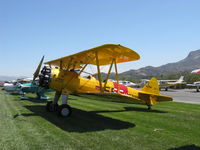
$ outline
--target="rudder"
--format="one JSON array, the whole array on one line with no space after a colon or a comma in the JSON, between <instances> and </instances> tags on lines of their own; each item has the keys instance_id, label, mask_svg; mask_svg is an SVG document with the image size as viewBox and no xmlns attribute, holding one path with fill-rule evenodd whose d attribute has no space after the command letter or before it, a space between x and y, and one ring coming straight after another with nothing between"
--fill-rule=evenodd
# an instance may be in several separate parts
<instances>
[{"instance_id":1,"label":"rudder","mask_svg":"<svg viewBox=\"0 0 200 150\"><path fill-rule=\"evenodd\" d=\"M145 85L144 86L142 89L143 92L156 95L160 95L160 93L158 81L157 79L153 77L154 78L150 78L152 79Z\"/></svg>"}]
</instances>

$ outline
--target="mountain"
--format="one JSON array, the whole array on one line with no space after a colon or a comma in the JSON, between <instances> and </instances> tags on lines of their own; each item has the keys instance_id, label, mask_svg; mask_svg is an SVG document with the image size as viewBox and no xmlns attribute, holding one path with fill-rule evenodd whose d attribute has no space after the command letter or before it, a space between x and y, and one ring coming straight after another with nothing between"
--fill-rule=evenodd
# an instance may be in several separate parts
<instances>
[{"instance_id":1,"label":"mountain","mask_svg":"<svg viewBox=\"0 0 200 150\"><path fill-rule=\"evenodd\" d=\"M119 74L119 77L132 78L147 78L155 76L155 77L165 75L175 74L183 72L191 72L192 70L200 68L200 48L199 50L191 51L188 56L184 59L180 61L173 63L168 63L168 64L157 67L149 66L141 68L137 70L130 70Z\"/></svg>"},{"instance_id":2,"label":"mountain","mask_svg":"<svg viewBox=\"0 0 200 150\"><path fill-rule=\"evenodd\" d=\"M4 76L0 75L0 81L10 81L22 78L26 78L28 77L22 76Z\"/></svg>"}]
</instances>

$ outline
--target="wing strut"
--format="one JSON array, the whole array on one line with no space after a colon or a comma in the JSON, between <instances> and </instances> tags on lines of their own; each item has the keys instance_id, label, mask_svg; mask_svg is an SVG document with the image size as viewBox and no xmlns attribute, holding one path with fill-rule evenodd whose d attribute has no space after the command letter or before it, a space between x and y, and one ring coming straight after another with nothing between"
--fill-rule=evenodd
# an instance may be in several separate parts
<instances>
[{"instance_id":1,"label":"wing strut","mask_svg":"<svg viewBox=\"0 0 200 150\"><path fill-rule=\"evenodd\" d=\"M117 84L117 93L119 93L119 85L118 72L117 67L116 58L114 63L115 65L116 78Z\"/></svg>"},{"instance_id":2,"label":"wing strut","mask_svg":"<svg viewBox=\"0 0 200 150\"><path fill-rule=\"evenodd\" d=\"M60 64L60 69L64 69L61 67L63 67L63 63L61 59Z\"/></svg>"},{"instance_id":3,"label":"wing strut","mask_svg":"<svg viewBox=\"0 0 200 150\"><path fill-rule=\"evenodd\" d=\"M108 79L110 75L111 70L114 62L114 59L113 59L108 72L105 82L103 91L107 90L106 89L106 86Z\"/></svg>"},{"instance_id":4,"label":"wing strut","mask_svg":"<svg viewBox=\"0 0 200 150\"><path fill-rule=\"evenodd\" d=\"M73 65L73 69L75 69L77 63L76 61Z\"/></svg>"},{"instance_id":5,"label":"wing strut","mask_svg":"<svg viewBox=\"0 0 200 150\"><path fill-rule=\"evenodd\" d=\"M98 76L100 88L100 92L102 93L103 92L102 85L102 78L101 77L99 64L98 53L99 52L95 51L96 63L97 64Z\"/></svg>"},{"instance_id":6,"label":"wing strut","mask_svg":"<svg viewBox=\"0 0 200 150\"><path fill-rule=\"evenodd\" d=\"M78 74L78 76L82 73L87 66L89 64L85 64L84 66ZM65 87L67 87L71 81L76 77L74 75L65 85Z\"/></svg>"},{"instance_id":7,"label":"wing strut","mask_svg":"<svg viewBox=\"0 0 200 150\"><path fill-rule=\"evenodd\" d=\"M78 75L80 75L84 70L87 66L89 64L85 64L83 68L81 70Z\"/></svg>"},{"instance_id":8,"label":"wing strut","mask_svg":"<svg viewBox=\"0 0 200 150\"><path fill-rule=\"evenodd\" d=\"M70 67L72 62L73 58L71 57L69 62L67 66L67 69L65 70L69 70Z\"/></svg>"}]
</instances>

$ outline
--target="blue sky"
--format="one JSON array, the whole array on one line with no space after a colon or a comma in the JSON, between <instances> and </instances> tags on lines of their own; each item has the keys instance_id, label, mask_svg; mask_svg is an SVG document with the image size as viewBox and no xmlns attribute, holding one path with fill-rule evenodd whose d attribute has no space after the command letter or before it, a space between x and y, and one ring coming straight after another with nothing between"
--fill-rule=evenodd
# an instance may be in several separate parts
<instances>
[{"instance_id":1,"label":"blue sky","mask_svg":"<svg viewBox=\"0 0 200 150\"><path fill-rule=\"evenodd\" d=\"M28 76L32 76L42 56L45 55L45 60L47 61L61 57L104 44L109 43L121 44L134 50L140 54L141 58L139 61L131 62L119 65L120 72L132 69L136 69L150 65L153 66L159 66L164 64L178 61L186 57L190 51L200 49L200 17L199 0L111 0L0 0L0 52L1 56L0 61L0 75L19 76L23 75Z\"/></svg>"}]
</instances>

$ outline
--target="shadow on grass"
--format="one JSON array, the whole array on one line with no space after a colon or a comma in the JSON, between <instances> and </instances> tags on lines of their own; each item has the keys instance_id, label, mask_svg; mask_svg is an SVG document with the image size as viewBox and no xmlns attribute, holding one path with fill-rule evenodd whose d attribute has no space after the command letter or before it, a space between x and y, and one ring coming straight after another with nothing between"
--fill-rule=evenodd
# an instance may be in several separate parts
<instances>
[{"instance_id":1,"label":"shadow on grass","mask_svg":"<svg viewBox=\"0 0 200 150\"><path fill-rule=\"evenodd\" d=\"M189 145L183 146L176 148L171 148L167 150L200 150L200 147L193 144L194 145Z\"/></svg>"},{"instance_id":2,"label":"shadow on grass","mask_svg":"<svg viewBox=\"0 0 200 150\"><path fill-rule=\"evenodd\" d=\"M105 113L114 112L118 112L133 111L145 112L150 113L148 112L153 113L168 113L164 111L155 110L151 109L153 110L149 110L145 108L131 107L124 107L124 110L117 110L105 111L107 110L103 111L91 111L94 113Z\"/></svg>"},{"instance_id":3,"label":"shadow on grass","mask_svg":"<svg viewBox=\"0 0 200 150\"><path fill-rule=\"evenodd\" d=\"M50 100L41 99L30 97L27 98L29 99L18 99L21 101L29 101L35 103L46 103L44 104L48 103L46 102ZM69 98L69 100L75 100L77 99Z\"/></svg>"},{"instance_id":4,"label":"shadow on grass","mask_svg":"<svg viewBox=\"0 0 200 150\"><path fill-rule=\"evenodd\" d=\"M131 128L135 127L135 124L133 123L126 122L110 118L97 114L95 113L97 112L89 112L74 108L72 108L72 114L69 118L65 118L57 116L57 113L53 113L47 112L46 113L45 106L38 105L36 106L23 106L34 113L28 113L20 114L20 115L16 114L13 118L16 118L21 115L26 117L36 116L40 116L44 118L50 122L63 130L70 132L81 132L79 133L85 132L100 131L108 129L115 130L119 130L124 129Z\"/></svg>"},{"instance_id":5,"label":"shadow on grass","mask_svg":"<svg viewBox=\"0 0 200 150\"><path fill-rule=\"evenodd\" d=\"M47 100L43 99L39 99L31 97L28 97L28 99L18 99L21 101L29 101L35 103L47 103Z\"/></svg>"},{"instance_id":6,"label":"shadow on grass","mask_svg":"<svg viewBox=\"0 0 200 150\"><path fill-rule=\"evenodd\" d=\"M111 96L103 95L98 96L93 94L79 94L79 97L81 97L93 100L106 101L117 103L124 103L128 104L141 105L145 105L142 103L130 103L121 101L122 98L120 97ZM167 113L169 112L159 110L155 110L152 106L152 108L153 109L149 110L147 108L131 107L124 107L125 110L121 110L105 111L107 110L103 111L93 111L94 113L115 112L133 111L143 112L158 113ZM77 97L76 99L78 99ZM132 101L132 98L131 99Z\"/></svg>"}]
</instances>

